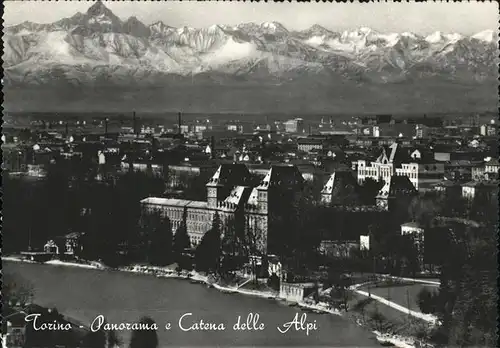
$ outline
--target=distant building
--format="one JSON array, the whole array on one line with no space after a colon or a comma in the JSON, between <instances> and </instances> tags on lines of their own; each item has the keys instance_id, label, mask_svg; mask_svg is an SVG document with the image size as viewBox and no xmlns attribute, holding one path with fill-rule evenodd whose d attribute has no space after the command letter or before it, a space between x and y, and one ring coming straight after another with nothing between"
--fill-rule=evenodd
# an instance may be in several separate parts
<instances>
[{"instance_id":1,"label":"distant building","mask_svg":"<svg viewBox=\"0 0 500 348\"><path fill-rule=\"evenodd\" d=\"M313 293L317 288L315 283L291 283L281 282L280 287L279 297L287 301L292 302L301 302L307 297Z\"/></svg>"},{"instance_id":2,"label":"distant building","mask_svg":"<svg viewBox=\"0 0 500 348\"><path fill-rule=\"evenodd\" d=\"M494 124L485 124L480 126L480 135L485 136L495 136L497 133L497 126Z\"/></svg>"},{"instance_id":3,"label":"distant building","mask_svg":"<svg viewBox=\"0 0 500 348\"><path fill-rule=\"evenodd\" d=\"M395 173L395 168L399 166L403 160L403 156L400 144L394 143L387 148L383 147L380 155L375 162L371 162L371 164L367 164L365 160L358 160L357 168L358 174L358 181L361 185L367 178L371 178L376 181L381 180L387 182ZM405 161L408 157L404 157Z\"/></svg>"},{"instance_id":4,"label":"distant building","mask_svg":"<svg viewBox=\"0 0 500 348\"><path fill-rule=\"evenodd\" d=\"M299 151L306 152L310 152L313 150L323 150L323 149L325 145L325 141L321 139L309 138L301 138L297 140L297 147Z\"/></svg>"},{"instance_id":5,"label":"distant building","mask_svg":"<svg viewBox=\"0 0 500 348\"><path fill-rule=\"evenodd\" d=\"M434 190L438 192L443 193L448 196L451 197L455 197L457 198L462 197L462 188L459 182L452 181L448 180L444 180L434 185Z\"/></svg>"},{"instance_id":6,"label":"distant building","mask_svg":"<svg viewBox=\"0 0 500 348\"><path fill-rule=\"evenodd\" d=\"M498 159L496 158L491 158L490 160L485 163L485 173L498 174L500 171L500 163Z\"/></svg>"},{"instance_id":7,"label":"distant building","mask_svg":"<svg viewBox=\"0 0 500 348\"><path fill-rule=\"evenodd\" d=\"M425 138L429 136L429 127L426 126L421 124L417 124L415 127L415 136L417 139L421 139Z\"/></svg>"},{"instance_id":8,"label":"distant building","mask_svg":"<svg viewBox=\"0 0 500 348\"><path fill-rule=\"evenodd\" d=\"M368 165L365 160L357 160L358 183L362 184L368 177L376 181L382 180L386 183L393 175L402 176L407 176L417 190L423 190L429 188L431 185L436 184L442 180L445 172L445 167L443 163L438 163L427 153L417 150L410 152L404 149L398 143L394 143L387 148L383 147L380 155L375 161Z\"/></svg>"},{"instance_id":9,"label":"distant building","mask_svg":"<svg viewBox=\"0 0 500 348\"><path fill-rule=\"evenodd\" d=\"M392 119L392 115L386 114L382 114L380 115L376 115L376 123L379 124L387 124L391 123Z\"/></svg>"},{"instance_id":10,"label":"distant building","mask_svg":"<svg viewBox=\"0 0 500 348\"><path fill-rule=\"evenodd\" d=\"M473 181L469 182L462 185L462 197L470 201L478 197L481 197L491 199L495 199L498 195L498 181L493 181L481 182Z\"/></svg>"},{"instance_id":11,"label":"distant building","mask_svg":"<svg viewBox=\"0 0 500 348\"><path fill-rule=\"evenodd\" d=\"M304 126L304 122L302 118L294 118L296 119L289 120L284 123L286 133L303 133L305 129Z\"/></svg>"}]
</instances>

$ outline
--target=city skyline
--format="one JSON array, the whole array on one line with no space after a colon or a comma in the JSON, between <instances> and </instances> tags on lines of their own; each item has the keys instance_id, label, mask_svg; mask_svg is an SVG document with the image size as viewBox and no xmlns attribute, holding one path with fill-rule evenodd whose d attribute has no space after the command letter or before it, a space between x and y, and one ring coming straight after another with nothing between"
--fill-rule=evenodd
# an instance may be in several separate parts
<instances>
[{"instance_id":1,"label":"city skyline","mask_svg":"<svg viewBox=\"0 0 500 348\"><path fill-rule=\"evenodd\" d=\"M104 1L105 5L122 20L134 16L145 23L150 24L160 21L174 27L208 27L215 24L232 25L248 22L265 22L276 21L291 30L303 30L317 24L334 31L351 30L362 27L367 27L384 32L401 32L410 31L423 36L437 31L446 32L454 32L466 35L470 35L497 27L498 17L495 3L410 3L398 4L392 3L362 4L298 3L289 4L273 3L238 3L146 2L139 3L129 2L114 2ZM40 23L50 23L66 17L70 17L79 12L85 12L92 5L92 1L72 2L31 2L5 1L3 20L6 26L16 25L25 21ZM296 16L300 10L300 19ZM42 10L44 15L40 16Z\"/></svg>"}]
</instances>

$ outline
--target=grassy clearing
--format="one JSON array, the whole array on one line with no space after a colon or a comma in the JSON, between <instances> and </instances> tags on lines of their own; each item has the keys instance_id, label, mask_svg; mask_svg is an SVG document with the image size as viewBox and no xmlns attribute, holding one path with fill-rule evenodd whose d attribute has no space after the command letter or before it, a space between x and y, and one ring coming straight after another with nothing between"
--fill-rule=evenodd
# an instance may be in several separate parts
<instances>
[{"instance_id":1,"label":"grassy clearing","mask_svg":"<svg viewBox=\"0 0 500 348\"><path fill-rule=\"evenodd\" d=\"M367 286L360 287L360 289L381 297L414 311L421 311L417 303L418 294L422 289L426 288L431 291L436 291L438 287L424 284L410 284L406 283L389 285L384 283Z\"/></svg>"},{"instance_id":2,"label":"grassy clearing","mask_svg":"<svg viewBox=\"0 0 500 348\"><path fill-rule=\"evenodd\" d=\"M403 313L397 310L382 304L370 298L358 294L354 294L349 304L349 312L346 313L349 318L360 324L367 327L371 330L376 330L380 332L407 337L412 337L425 341L425 338L429 336L431 326L424 321ZM417 341L418 345L424 345Z\"/></svg>"}]
</instances>

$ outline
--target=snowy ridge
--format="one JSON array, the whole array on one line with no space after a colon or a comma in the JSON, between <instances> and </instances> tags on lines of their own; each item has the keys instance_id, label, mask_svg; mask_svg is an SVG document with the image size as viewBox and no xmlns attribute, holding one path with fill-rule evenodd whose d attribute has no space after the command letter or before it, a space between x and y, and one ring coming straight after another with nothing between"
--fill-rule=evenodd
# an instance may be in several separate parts
<instances>
[{"instance_id":1,"label":"snowy ridge","mask_svg":"<svg viewBox=\"0 0 500 348\"><path fill-rule=\"evenodd\" d=\"M498 35L492 30L486 30L472 36L472 38L489 43L493 43L493 41L497 41Z\"/></svg>"},{"instance_id":2,"label":"snowy ridge","mask_svg":"<svg viewBox=\"0 0 500 348\"><path fill-rule=\"evenodd\" d=\"M498 60L496 34L492 29L468 37L458 34L436 32L424 38L411 32L395 33L381 33L364 26L353 31L335 32L318 25L302 31L291 32L278 22L246 23L235 26L215 25L205 28L173 28L162 22L145 25L134 16L123 21L112 13L102 2L96 2L84 13L79 13L50 24L22 23L5 29L3 58L7 85L65 83L63 78L54 81L52 70L59 68L68 79L81 86L100 83L103 73L109 83L160 83L150 77L167 79L170 74L194 77L199 74L216 73L221 76L244 76L248 79L269 77L269 79L286 74L295 80L327 72L327 76L383 82L399 82L407 77L436 76L446 75L449 80L455 75L475 81L492 75Z\"/></svg>"}]
</instances>

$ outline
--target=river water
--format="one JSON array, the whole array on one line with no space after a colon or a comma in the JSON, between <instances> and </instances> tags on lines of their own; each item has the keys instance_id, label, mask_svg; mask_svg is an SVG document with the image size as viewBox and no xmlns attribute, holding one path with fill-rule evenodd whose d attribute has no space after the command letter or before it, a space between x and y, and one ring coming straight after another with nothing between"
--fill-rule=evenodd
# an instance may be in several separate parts
<instances>
[{"instance_id":1,"label":"river water","mask_svg":"<svg viewBox=\"0 0 500 348\"><path fill-rule=\"evenodd\" d=\"M283 334L278 331L277 327L284 329L283 324L292 321L296 313L300 316L304 313L300 309L291 307L277 301L235 294L226 294L199 284L192 284L187 280L162 279L151 276L113 271L106 271L69 267L3 261L5 272L15 272L30 280L35 288L35 302L43 306L53 306L66 315L70 316L88 325L100 314L104 315L109 323L135 322L142 316L150 316L159 326L158 334L160 347L201 346L221 347L250 346L369 347L380 346L371 333L347 320L335 315L307 313L307 321L316 326L317 330L308 332L292 328ZM241 315L241 323L245 322L249 313L259 313L259 323L266 325L263 331L234 331L233 326ZM216 324L224 323L225 331L182 331L179 327L179 318L186 313L193 313L183 319L181 324L185 330L200 320ZM127 347L131 332L119 331L119 335ZM166 323L171 323L171 330L165 330Z\"/></svg>"}]
</instances>

